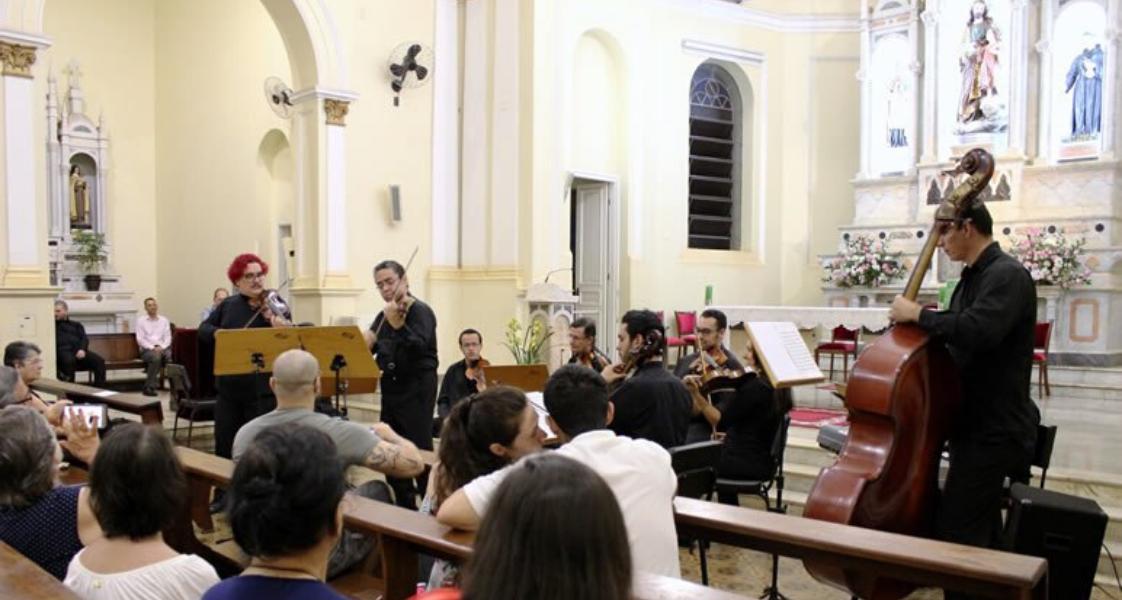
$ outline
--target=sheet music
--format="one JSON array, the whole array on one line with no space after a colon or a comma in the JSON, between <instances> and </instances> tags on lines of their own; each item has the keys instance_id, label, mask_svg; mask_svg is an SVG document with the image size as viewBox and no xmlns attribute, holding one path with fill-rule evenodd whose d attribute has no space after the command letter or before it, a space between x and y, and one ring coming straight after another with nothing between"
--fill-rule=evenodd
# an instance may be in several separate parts
<instances>
[{"instance_id":1,"label":"sheet music","mask_svg":"<svg viewBox=\"0 0 1122 600\"><path fill-rule=\"evenodd\" d=\"M746 325L757 352L771 375L774 385L779 386L825 380L824 376L818 367L809 349L804 342L800 333L792 322L751 322Z\"/></svg>"},{"instance_id":2,"label":"sheet music","mask_svg":"<svg viewBox=\"0 0 1122 600\"><path fill-rule=\"evenodd\" d=\"M557 436L548 425L548 412L545 407L544 402L544 397L542 392L528 392L526 395L529 403L537 413L538 417L538 426L545 434L546 438L553 438Z\"/></svg>"}]
</instances>

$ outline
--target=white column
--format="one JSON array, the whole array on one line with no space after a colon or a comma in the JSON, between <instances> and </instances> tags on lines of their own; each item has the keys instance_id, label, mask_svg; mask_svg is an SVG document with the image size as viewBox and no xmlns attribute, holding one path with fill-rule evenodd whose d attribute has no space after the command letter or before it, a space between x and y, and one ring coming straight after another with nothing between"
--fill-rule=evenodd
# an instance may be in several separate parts
<instances>
[{"instance_id":1,"label":"white column","mask_svg":"<svg viewBox=\"0 0 1122 600\"><path fill-rule=\"evenodd\" d=\"M295 255L295 268L293 288L316 288L321 271L318 247L319 212L318 207L319 137L320 123L317 98L313 95L298 95L292 99L294 106L294 115L292 119L292 149L295 159L295 192L293 232Z\"/></svg>"},{"instance_id":2,"label":"white column","mask_svg":"<svg viewBox=\"0 0 1122 600\"><path fill-rule=\"evenodd\" d=\"M491 0L476 0L465 3L463 98L462 125L462 151L461 250L461 266L484 266L488 261L490 232L489 205L491 186L489 165L491 153L491 130L489 102L492 79ZM508 60L514 57L503 57Z\"/></svg>"},{"instance_id":3,"label":"white column","mask_svg":"<svg viewBox=\"0 0 1122 600\"><path fill-rule=\"evenodd\" d=\"M1028 21L1027 0L1012 0L1012 10L1011 29L1008 47L1012 56L1010 78L1009 146L1008 153L1015 156L1024 156L1026 147L1027 113L1027 97L1029 88L1028 75L1028 58L1027 29Z\"/></svg>"},{"instance_id":4,"label":"white column","mask_svg":"<svg viewBox=\"0 0 1122 600\"><path fill-rule=\"evenodd\" d=\"M860 13L861 24L860 51L861 59L859 71L856 75L859 82L860 92L860 119L861 125L859 165L858 179L866 179L872 177L871 152L872 145L871 134L871 96L872 92L869 73L872 67L871 54L871 39L869 9L868 2L862 1Z\"/></svg>"},{"instance_id":5,"label":"white column","mask_svg":"<svg viewBox=\"0 0 1122 600\"><path fill-rule=\"evenodd\" d=\"M432 193L433 202L432 253L434 266L457 266L459 262L460 230L460 85L460 2L456 0L437 0L435 24L435 67L433 120Z\"/></svg>"},{"instance_id":6,"label":"white column","mask_svg":"<svg viewBox=\"0 0 1122 600\"><path fill-rule=\"evenodd\" d=\"M324 101L326 117L326 165L326 271L323 284L326 287L349 287L349 273L347 269L347 239L346 158L345 118L349 108L349 101L327 97Z\"/></svg>"},{"instance_id":7,"label":"white column","mask_svg":"<svg viewBox=\"0 0 1122 600\"><path fill-rule=\"evenodd\" d=\"M31 68L36 59L36 47L0 41L0 58L3 100L4 188L7 228L6 268L3 277L4 286L15 287L47 283L41 252L41 241L45 231L41 231L37 208L38 201L35 162L36 154L33 131L35 120L33 112L34 102L34 89Z\"/></svg>"},{"instance_id":8,"label":"white column","mask_svg":"<svg viewBox=\"0 0 1122 600\"><path fill-rule=\"evenodd\" d=\"M1104 160L1112 160L1116 154L1116 148L1122 141L1122 120L1118 120L1117 107L1119 103L1116 95L1122 88L1122 71L1119 53L1122 49L1122 0L1110 0L1107 9L1107 23L1111 24L1106 29L1106 38L1104 50L1107 64L1104 75L1104 80L1101 135L1103 139L1102 151Z\"/></svg>"},{"instance_id":9,"label":"white column","mask_svg":"<svg viewBox=\"0 0 1122 600\"><path fill-rule=\"evenodd\" d=\"M1054 0L1042 0L1041 5L1040 39L1034 44L1034 48L1038 54L1039 66L1039 74L1037 150L1036 164L1047 164L1053 160L1052 151L1052 135L1051 131L1053 70L1051 43L1054 20L1053 7Z\"/></svg>"},{"instance_id":10,"label":"white column","mask_svg":"<svg viewBox=\"0 0 1122 600\"><path fill-rule=\"evenodd\" d=\"M921 14L921 19L924 25L924 54L923 77L922 126L922 152L919 163L926 164L932 164L938 160L937 149L937 126L936 111L937 107L936 78L938 65L936 48L937 44L938 24L939 17L937 0L929 0L926 10Z\"/></svg>"},{"instance_id":11,"label":"white column","mask_svg":"<svg viewBox=\"0 0 1122 600\"><path fill-rule=\"evenodd\" d=\"M909 68L912 74L911 91L910 95L912 107L910 118L910 129L908 133L910 137L912 149L911 158L913 162L918 162L920 158L919 136L920 112L919 90L922 89L921 85L924 68L919 55L919 21L917 9L913 7L909 16L909 26L908 33L909 47L911 54ZM914 174L915 170L914 164L909 170L908 174Z\"/></svg>"},{"instance_id":12,"label":"white column","mask_svg":"<svg viewBox=\"0 0 1122 600\"><path fill-rule=\"evenodd\" d=\"M489 261L490 265L511 266L518 264L519 198L522 154L520 140L520 106L521 62L533 49L521 47L519 0L495 0L492 59L491 154L490 168L491 174L490 238Z\"/></svg>"}]
</instances>

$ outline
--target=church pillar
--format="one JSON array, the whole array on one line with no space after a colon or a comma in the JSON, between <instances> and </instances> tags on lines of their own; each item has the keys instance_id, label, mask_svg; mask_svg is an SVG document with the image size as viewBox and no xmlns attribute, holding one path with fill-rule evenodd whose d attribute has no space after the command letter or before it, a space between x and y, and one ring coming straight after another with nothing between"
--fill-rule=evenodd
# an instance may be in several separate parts
<instances>
[{"instance_id":1,"label":"church pillar","mask_svg":"<svg viewBox=\"0 0 1122 600\"><path fill-rule=\"evenodd\" d=\"M1103 160L1113 160L1117 154L1116 148L1122 141L1122 120L1118 119L1117 112L1119 104L1117 94L1122 88L1122 69L1119 65L1119 58L1122 51L1122 32L1116 24L1115 26L1107 28L1104 43L1104 50L1107 57L1109 67L1103 78L1103 98L1101 132L1103 143L1101 156ZM1107 23L1122 24L1122 0L1109 0L1107 8Z\"/></svg>"},{"instance_id":2,"label":"church pillar","mask_svg":"<svg viewBox=\"0 0 1122 600\"><path fill-rule=\"evenodd\" d=\"M1053 11L1053 2L1045 0L1041 5L1040 39L1033 45L1039 56L1039 74L1037 148L1037 156L1035 162L1039 164L1046 164L1052 161L1052 138L1051 129L1053 70L1051 44L1054 16Z\"/></svg>"},{"instance_id":3,"label":"church pillar","mask_svg":"<svg viewBox=\"0 0 1122 600\"><path fill-rule=\"evenodd\" d=\"M460 88L459 80L461 35L460 28L461 3L456 0L437 0L435 7L435 62L443 74L434 78L433 118L432 229L432 266L457 267L460 260Z\"/></svg>"},{"instance_id":4,"label":"church pillar","mask_svg":"<svg viewBox=\"0 0 1122 600\"><path fill-rule=\"evenodd\" d=\"M937 148L936 121L936 77L938 64L936 51L939 14L937 10L938 5L937 0L931 0L921 15L921 19L924 25L924 49L922 119L922 151L920 159L920 164L932 164L938 161Z\"/></svg>"},{"instance_id":5,"label":"church pillar","mask_svg":"<svg viewBox=\"0 0 1122 600\"><path fill-rule=\"evenodd\" d=\"M912 74L911 87L912 110L909 117L910 129L908 134L911 138L911 153L910 159L914 162L918 162L920 158L919 129L920 123L919 90L922 89L922 78L925 69L921 61L919 43L919 17L917 9L913 6L909 18L908 36L910 53L909 70ZM914 175L916 171L914 164L908 169L908 175Z\"/></svg>"},{"instance_id":6,"label":"church pillar","mask_svg":"<svg viewBox=\"0 0 1122 600\"><path fill-rule=\"evenodd\" d=\"M859 82L860 92L860 117L861 125L859 167L858 179L866 179L872 177L871 153L872 149L872 117L871 113L872 91L870 71L872 67L870 19L868 2L862 2L860 14L861 25L860 42L861 67L856 76Z\"/></svg>"},{"instance_id":7,"label":"church pillar","mask_svg":"<svg viewBox=\"0 0 1122 600\"><path fill-rule=\"evenodd\" d=\"M1011 63L1009 121L1009 154L1013 156L1024 157L1026 148L1027 122L1027 97L1029 92L1028 63L1029 50L1027 40L1028 21L1027 0L1013 0L1011 21L1010 44L1012 59Z\"/></svg>"},{"instance_id":8,"label":"church pillar","mask_svg":"<svg viewBox=\"0 0 1122 600\"><path fill-rule=\"evenodd\" d=\"M39 220L37 184L35 158L37 154L33 131L35 121L32 67L36 60L36 47L12 42L0 41L0 62L2 66L2 105L4 156L3 162L7 244L3 286L9 287L45 286L48 282L42 250L45 246Z\"/></svg>"},{"instance_id":9,"label":"church pillar","mask_svg":"<svg viewBox=\"0 0 1122 600\"><path fill-rule=\"evenodd\" d=\"M491 194L491 115L489 108L493 56L492 35L492 0L481 0L465 4L462 131L461 171L462 175L460 267L482 267L488 264L489 216L488 198Z\"/></svg>"}]
</instances>

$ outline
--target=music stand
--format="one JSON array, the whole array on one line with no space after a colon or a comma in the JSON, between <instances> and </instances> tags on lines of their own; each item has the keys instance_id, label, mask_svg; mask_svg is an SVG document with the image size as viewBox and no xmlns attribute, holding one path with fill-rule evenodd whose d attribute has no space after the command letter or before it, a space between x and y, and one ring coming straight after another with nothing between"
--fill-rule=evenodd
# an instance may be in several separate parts
<instances>
[{"instance_id":1,"label":"music stand","mask_svg":"<svg viewBox=\"0 0 1122 600\"><path fill-rule=\"evenodd\" d=\"M519 388L526 392L543 391L549 376L548 367L544 364L534 364L530 365L493 365L485 368L485 373L488 385L507 385Z\"/></svg>"},{"instance_id":2,"label":"music stand","mask_svg":"<svg viewBox=\"0 0 1122 600\"><path fill-rule=\"evenodd\" d=\"M351 390L360 393L375 393L380 375L380 371L369 349L366 345L362 332L356 325L344 326L304 327L299 329L302 348L316 356L322 372L332 371L334 379L333 383L335 409L345 417L348 411L346 404L346 396Z\"/></svg>"}]
</instances>

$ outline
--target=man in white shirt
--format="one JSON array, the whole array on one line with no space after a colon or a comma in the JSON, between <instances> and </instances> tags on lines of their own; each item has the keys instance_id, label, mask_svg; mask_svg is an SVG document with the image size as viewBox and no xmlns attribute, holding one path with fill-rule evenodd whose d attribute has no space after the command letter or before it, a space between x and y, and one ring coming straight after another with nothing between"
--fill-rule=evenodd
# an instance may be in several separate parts
<instances>
[{"instance_id":1,"label":"man in white shirt","mask_svg":"<svg viewBox=\"0 0 1122 600\"><path fill-rule=\"evenodd\" d=\"M137 319L135 330L137 341L146 370L146 381L143 394L147 396L156 396L159 372L170 357L171 335L170 323L167 318L158 314L158 303L153 297L145 298L144 304L146 315Z\"/></svg>"},{"instance_id":2,"label":"man in white shirt","mask_svg":"<svg viewBox=\"0 0 1122 600\"><path fill-rule=\"evenodd\" d=\"M544 392L549 424L563 444L557 452L584 463L603 478L615 494L625 520L635 570L680 578L677 536L675 528L672 503L677 484L669 453L656 443L617 435L607 428L615 410L608 398L607 386L601 375L582 365L566 365L551 375ZM499 485L509 472L511 466L471 481L441 504L437 517L438 521L453 527L470 530L476 529Z\"/></svg>"}]
</instances>

